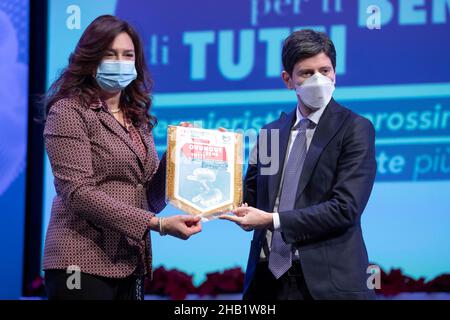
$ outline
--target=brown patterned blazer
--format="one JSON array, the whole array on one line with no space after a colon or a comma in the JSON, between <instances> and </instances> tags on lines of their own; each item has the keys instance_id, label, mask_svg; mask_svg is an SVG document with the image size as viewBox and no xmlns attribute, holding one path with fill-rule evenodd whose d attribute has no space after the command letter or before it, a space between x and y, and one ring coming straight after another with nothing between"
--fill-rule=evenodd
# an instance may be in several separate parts
<instances>
[{"instance_id":1,"label":"brown patterned blazer","mask_svg":"<svg viewBox=\"0 0 450 320\"><path fill-rule=\"evenodd\" d=\"M86 108L74 99L62 99L52 106L48 115L44 132L45 143L55 180L56 196L53 201L50 220L46 236L43 263L43 269L64 269L72 265L79 266L82 272L113 278L122 278L132 274L151 275L151 245L149 233L150 218L165 207L164 197L165 191L165 156L159 162L151 131L139 128L139 132L147 150L146 158L124 129L107 110L106 105L100 101Z\"/></svg>"}]
</instances>

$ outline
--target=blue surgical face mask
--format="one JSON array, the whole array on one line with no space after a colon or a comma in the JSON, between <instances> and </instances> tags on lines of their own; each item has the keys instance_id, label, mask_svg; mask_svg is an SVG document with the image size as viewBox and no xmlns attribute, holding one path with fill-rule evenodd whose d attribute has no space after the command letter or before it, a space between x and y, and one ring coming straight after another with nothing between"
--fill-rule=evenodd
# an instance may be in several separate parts
<instances>
[{"instance_id":1,"label":"blue surgical face mask","mask_svg":"<svg viewBox=\"0 0 450 320\"><path fill-rule=\"evenodd\" d=\"M96 78L97 82L102 89L106 91L112 92L119 91L127 87L132 81L136 79L137 73L135 66L135 62L126 60L106 60L101 62L97 70Z\"/></svg>"}]
</instances>

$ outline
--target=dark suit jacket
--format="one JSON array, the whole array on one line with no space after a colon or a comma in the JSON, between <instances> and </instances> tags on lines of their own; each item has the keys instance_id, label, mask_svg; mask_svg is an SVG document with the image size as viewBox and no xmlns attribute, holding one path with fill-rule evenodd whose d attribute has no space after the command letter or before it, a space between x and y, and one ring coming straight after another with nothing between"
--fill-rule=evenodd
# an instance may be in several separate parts
<instances>
[{"instance_id":1,"label":"dark suit jacket","mask_svg":"<svg viewBox=\"0 0 450 320\"><path fill-rule=\"evenodd\" d=\"M312 296L317 299L366 299L375 297L373 291L368 289L366 283L369 276L366 272L368 265L368 258L361 230L361 216L371 193L376 173L376 166L374 141L375 135L373 125L366 119L341 106L332 99L321 117L308 150L299 182L295 207L293 211L279 212L282 234L285 241L297 247L306 282ZM289 114L282 114L279 119L267 125L262 129L268 129L268 140L270 141L270 129L280 129L279 171L273 175L261 175L260 171L263 166L258 159L257 164L249 165L245 180L244 201L250 205L268 212L273 212L276 197L280 182L290 131L296 117L295 110ZM245 292L251 284L265 237L265 230L256 230L254 234L246 273Z\"/></svg>"},{"instance_id":2,"label":"dark suit jacket","mask_svg":"<svg viewBox=\"0 0 450 320\"><path fill-rule=\"evenodd\" d=\"M65 269L69 266L76 265L85 273L116 278L122 278L132 274L151 274L151 249L148 231L151 217L164 208L165 180L165 159L159 162L151 131L139 128L140 133L147 150L145 157L118 122L106 110L106 106L99 101L86 108L74 99L62 99L51 107L44 131L45 143L55 180L56 196L53 202L50 220L46 237L43 264L43 269Z\"/></svg>"}]
</instances>

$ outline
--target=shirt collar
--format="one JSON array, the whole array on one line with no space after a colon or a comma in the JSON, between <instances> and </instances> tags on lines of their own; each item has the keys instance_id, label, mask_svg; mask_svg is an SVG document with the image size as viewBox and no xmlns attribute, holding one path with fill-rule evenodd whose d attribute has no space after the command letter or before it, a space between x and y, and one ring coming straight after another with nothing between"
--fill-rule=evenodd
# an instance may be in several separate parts
<instances>
[{"instance_id":1,"label":"shirt collar","mask_svg":"<svg viewBox=\"0 0 450 320\"><path fill-rule=\"evenodd\" d=\"M320 119L324 112L327 107L328 106L325 107L320 109L316 111L310 113L307 117L310 121L314 123L315 127L319 123ZM294 126L294 127L298 125L300 121L304 118L300 111L300 105L297 105L296 110L296 120Z\"/></svg>"}]
</instances>

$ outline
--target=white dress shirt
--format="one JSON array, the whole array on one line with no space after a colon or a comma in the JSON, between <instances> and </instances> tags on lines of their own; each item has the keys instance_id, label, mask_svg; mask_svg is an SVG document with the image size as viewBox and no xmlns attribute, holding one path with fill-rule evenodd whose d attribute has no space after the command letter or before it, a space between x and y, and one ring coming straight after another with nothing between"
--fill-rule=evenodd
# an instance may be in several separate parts
<instances>
[{"instance_id":1,"label":"white dress shirt","mask_svg":"<svg viewBox=\"0 0 450 320\"><path fill-rule=\"evenodd\" d=\"M289 139L288 146L283 167L282 176L280 180L280 184L278 190L277 196L275 202L273 217L273 222L274 230L281 231L280 220L278 210L281 192L281 187L283 183L285 167L295 139L298 133L298 128L297 130L293 130L298 124L304 118L300 111L300 107L297 105L296 112L296 121L291 129L291 133ZM317 126L322 115L326 108L326 107L310 113L307 117L313 124L306 129L306 147L308 152L308 150ZM269 230L267 230L266 236L268 248L266 248L270 250L272 236L272 232ZM263 246L260 257L265 260L267 257L264 246ZM298 258L298 251L294 253Z\"/></svg>"}]
</instances>

